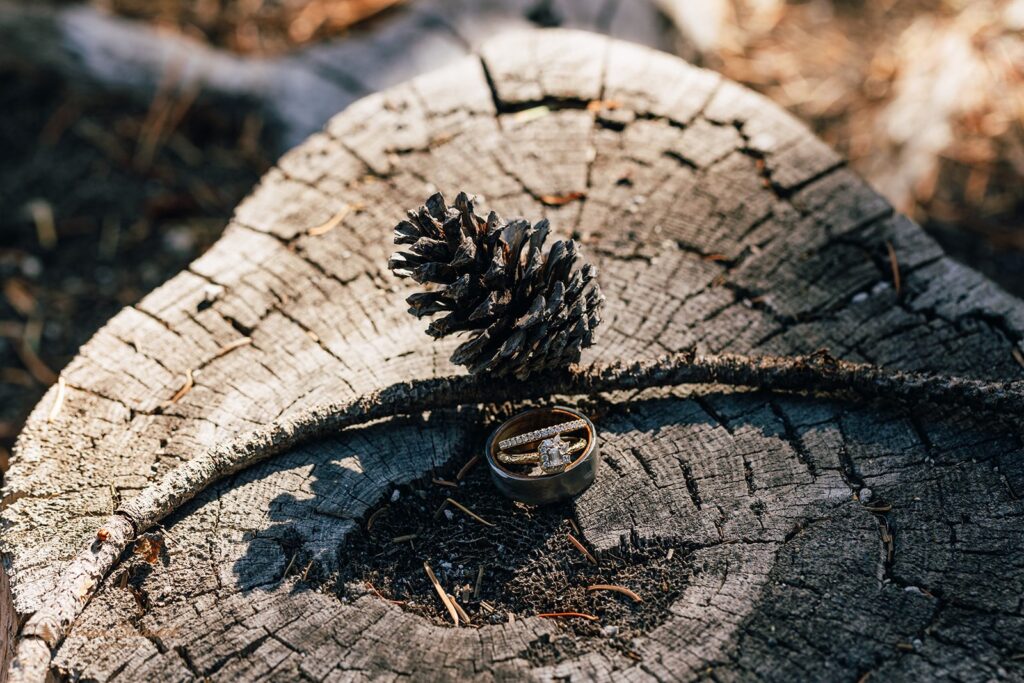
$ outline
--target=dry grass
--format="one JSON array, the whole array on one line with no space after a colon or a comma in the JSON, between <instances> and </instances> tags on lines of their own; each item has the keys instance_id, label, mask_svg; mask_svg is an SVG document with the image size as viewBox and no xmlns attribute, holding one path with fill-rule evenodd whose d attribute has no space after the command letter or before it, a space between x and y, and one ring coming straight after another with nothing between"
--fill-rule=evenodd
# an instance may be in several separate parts
<instances>
[{"instance_id":1,"label":"dry grass","mask_svg":"<svg viewBox=\"0 0 1024 683\"><path fill-rule=\"evenodd\" d=\"M146 0L98 0L95 4L106 7L119 14L152 22L243 54L276 54L306 43L342 34L353 26L403 1L399 0L181 0L153 2Z\"/></svg>"}]
</instances>

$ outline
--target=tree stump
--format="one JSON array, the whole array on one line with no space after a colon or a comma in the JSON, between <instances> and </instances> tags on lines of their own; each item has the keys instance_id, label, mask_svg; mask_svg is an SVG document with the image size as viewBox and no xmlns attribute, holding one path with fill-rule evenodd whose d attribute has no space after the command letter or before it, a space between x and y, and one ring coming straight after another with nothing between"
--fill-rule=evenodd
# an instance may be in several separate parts
<instances>
[{"instance_id":1,"label":"tree stump","mask_svg":"<svg viewBox=\"0 0 1024 683\"><path fill-rule=\"evenodd\" d=\"M2 553L11 591L0 577L0 626L9 645L17 616L32 613L68 558L125 496L212 444L310 405L404 380L454 372L447 359L456 342L430 343L402 300L411 287L386 272L392 225L433 190L473 192L505 216L549 217L558 235L576 234L597 266L608 303L601 338L583 360L649 357L694 346L708 352L795 354L826 348L836 356L894 367L990 378L1020 378L1024 306L977 274L947 258L930 238L845 168L841 160L797 122L760 96L664 54L589 34L539 31L501 37L457 64L353 104L271 170L208 253L137 305L123 310L88 342L32 414L4 484ZM592 399L605 463L595 485L562 510L600 561L611 565L642 550L657 579L641 604L604 602L637 617L616 634L611 617L589 629L526 612L458 628L352 583L340 590L375 510L407 501L457 472L480 448L498 406L386 420L297 450L222 481L168 519L161 542L127 553L54 657L57 674L101 680L270 679L693 679L991 679L1024 677L1024 502L1024 453L1019 429L971 413L706 387ZM463 485L443 494L455 498L486 481L481 467ZM563 540L561 531L539 542L533 559ZM399 551L421 562L415 542ZM436 525L474 524L439 516Z\"/></svg>"}]
</instances>

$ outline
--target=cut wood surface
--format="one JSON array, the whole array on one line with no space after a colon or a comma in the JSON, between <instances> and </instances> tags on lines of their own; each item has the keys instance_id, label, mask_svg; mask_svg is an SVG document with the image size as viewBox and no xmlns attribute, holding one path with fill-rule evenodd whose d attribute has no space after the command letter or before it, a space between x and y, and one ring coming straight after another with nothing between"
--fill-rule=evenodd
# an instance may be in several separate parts
<instances>
[{"instance_id":1,"label":"cut wood surface","mask_svg":"<svg viewBox=\"0 0 1024 683\"><path fill-rule=\"evenodd\" d=\"M117 504L160 474L223 440L310 406L405 380L451 374L448 357L458 340L431 343L404 305L411 287L386 271L393 224L434 190L473 192L505 216L549 217L559 237L576 233L595 262L608 303L600 339L583 361L648 358L694 346L705 352L796 354L825 349L844 359L987 379L1020 379L1024 305L944 254L915 224L898 215L804 127L761 97L662 53L589 34L550 30L503 36L453 65L355 103L270 170L210 251L144 300L114 317L63 371L64 397L57 412L55 386L32 413L4 483L2 553L11 595L0 578L0 627L7 645L17 620L37 608L66 562ZM691 572L664 621L630 644L630 653L600 650L554 658L540 655L566 621L525 616L507 624L455 629L428 621L369 591L349 602L314 585L346 563L346 539L397 486L457 468L482 447L487 427L456 411L388 420L298 449L221 481L168 519L159 556L114 571L54 657L59 674L101 680L539 679L685 680L707 675L722 679L995 679L1024 677L1024 501L1024 452L1019 429L971 414L708 387L611 397L598 426L605 469L573 506L580 540L599 557L623 544L665 543Z\"/></svg>"}]
</instances>

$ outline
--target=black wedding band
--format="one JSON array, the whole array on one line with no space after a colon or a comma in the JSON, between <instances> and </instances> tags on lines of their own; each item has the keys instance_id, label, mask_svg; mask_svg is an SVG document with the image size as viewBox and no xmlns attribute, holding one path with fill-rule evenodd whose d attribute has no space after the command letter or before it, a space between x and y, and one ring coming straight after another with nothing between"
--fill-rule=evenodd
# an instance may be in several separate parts
<instances>
[{"instance_id":1,"label":"black wedding band","mask_svg":"<svg viewBox=\"0 0 1024 683\"><path fill-rule=\"evenodd\" d=\"M526 411L518 414L498 426L488 438L485 448L485 454L492 479L499 490L506 496L518 501L532 505L541 505L560 501L580 493L594 481L599 463L596 429L591 421L579 411L564 406L555 406ZM572 420L584 420L585 426L579 430L587 440L587 445L562 472L532 476L516 472L499 462L496 456L499 451L498 442L513 436Z\"/></svg>"}]
</instances>

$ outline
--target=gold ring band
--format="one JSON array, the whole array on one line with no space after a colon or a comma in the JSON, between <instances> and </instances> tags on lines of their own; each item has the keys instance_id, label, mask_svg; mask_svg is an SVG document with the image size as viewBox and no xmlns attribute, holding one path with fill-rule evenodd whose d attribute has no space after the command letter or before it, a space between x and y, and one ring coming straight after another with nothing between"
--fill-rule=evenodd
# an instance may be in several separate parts
<instances>
[{"instance_id":1,"label":"gold ring band","mask_svg":"<svg viewBox=\"0 0 1024 683\"><path fill-rule=\"evenodd\" d=\"M501 462L505 464L538 464L541 459L541 455L539 451L532 451L523 453L512 453L500 452L496 454L496 458ZM568 445L565 452L567 455L576 453L584 449L587 445L588 439L576 439L574 442Z\"/></svg>"}]
</instances>

